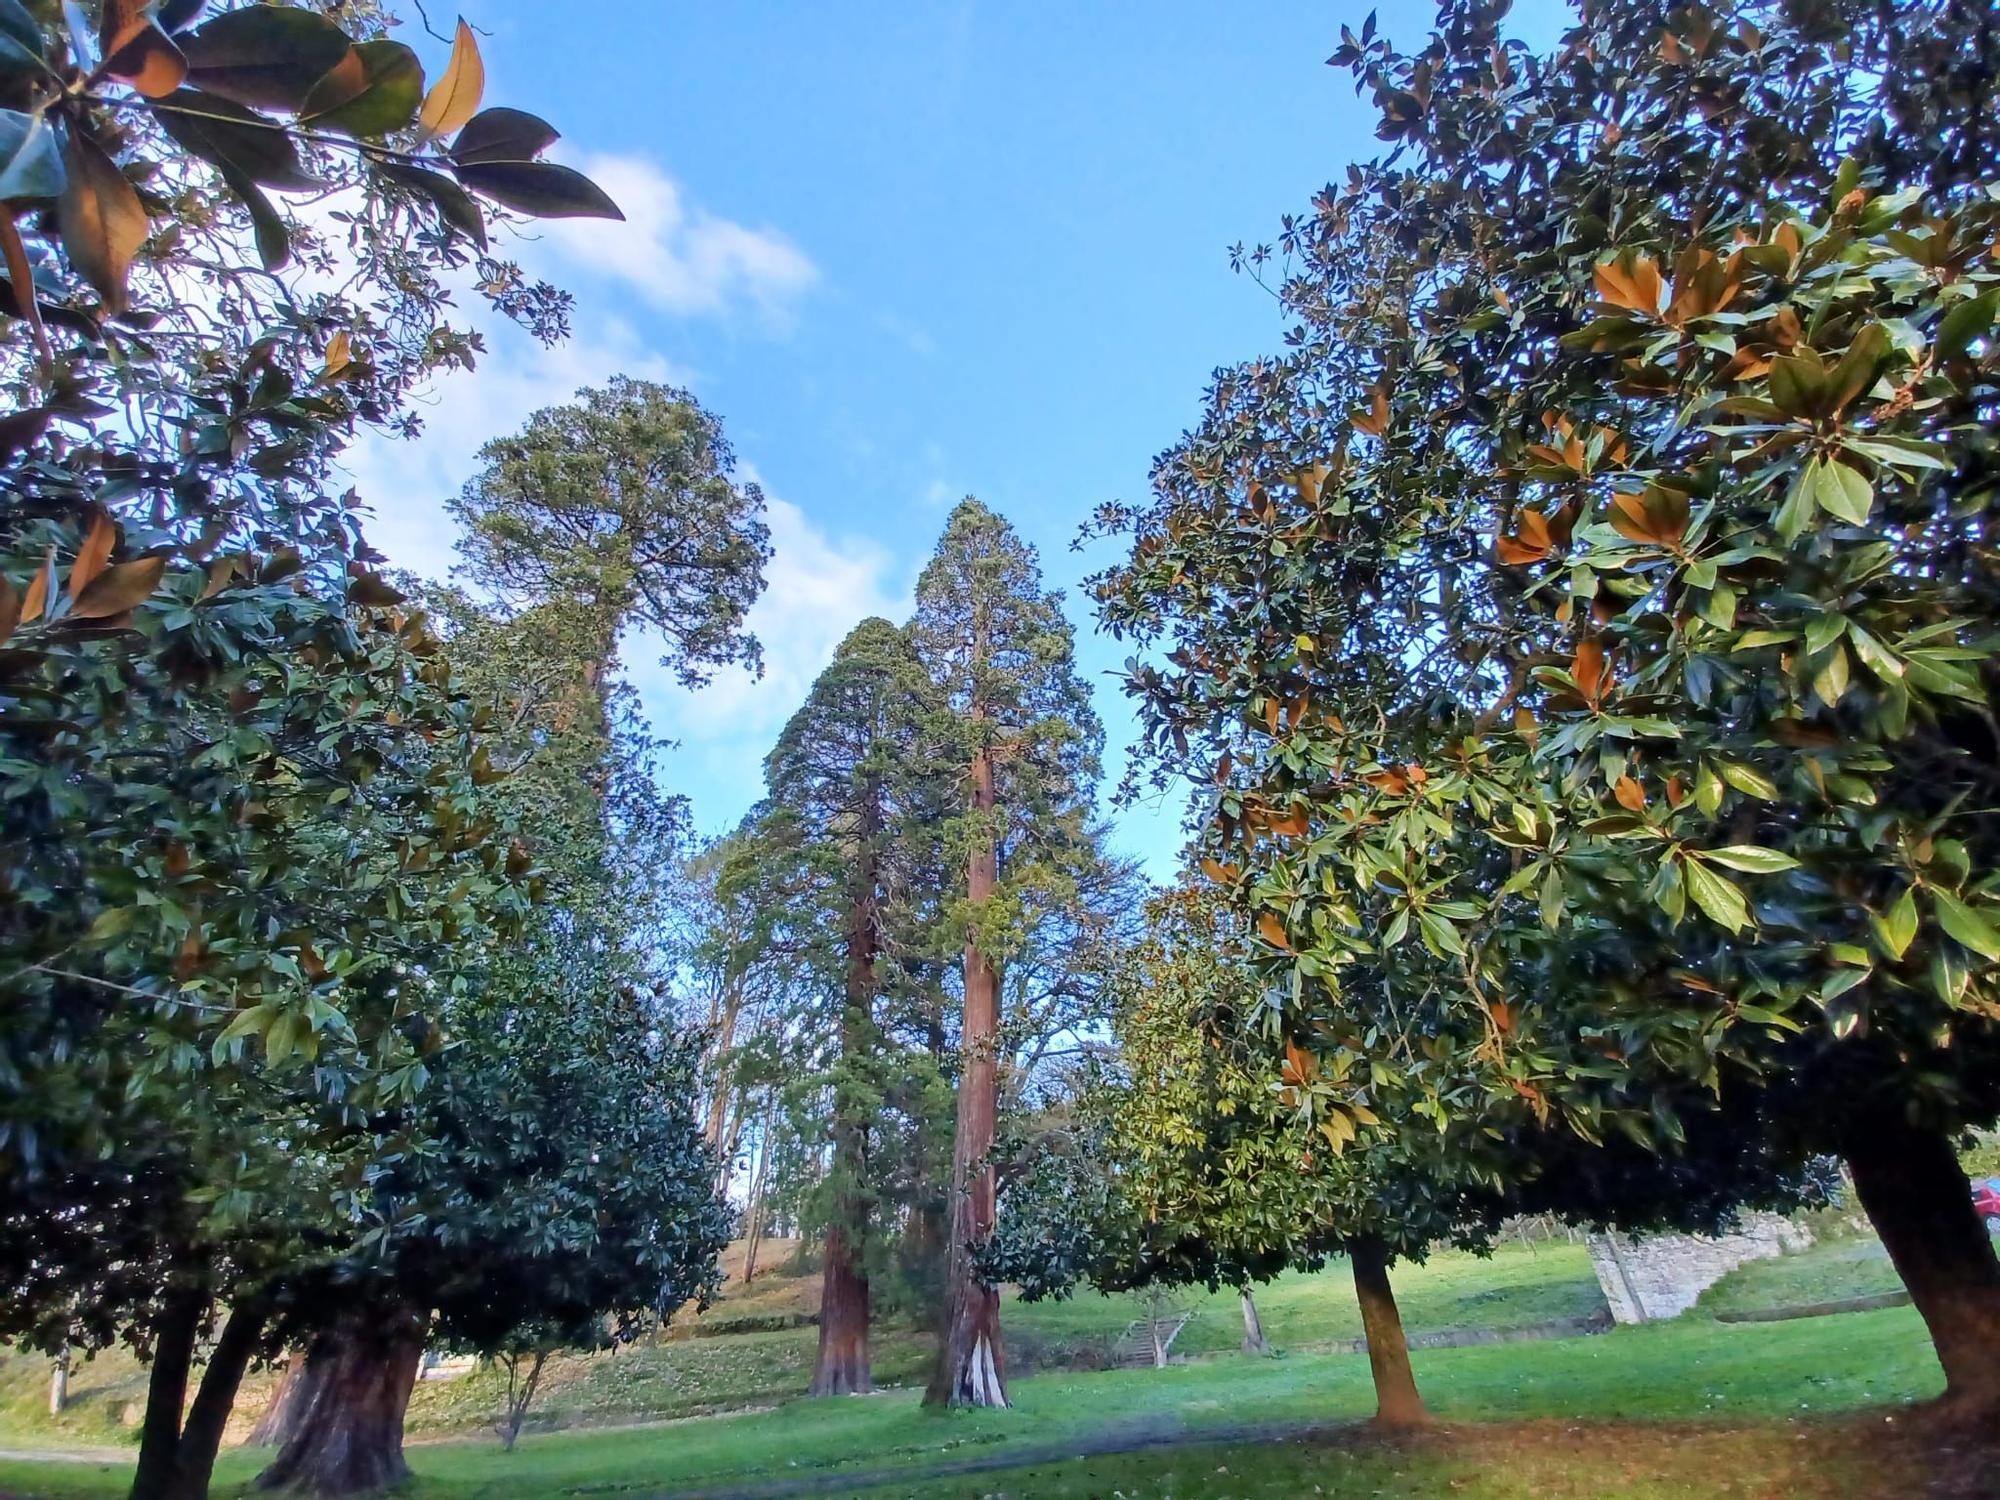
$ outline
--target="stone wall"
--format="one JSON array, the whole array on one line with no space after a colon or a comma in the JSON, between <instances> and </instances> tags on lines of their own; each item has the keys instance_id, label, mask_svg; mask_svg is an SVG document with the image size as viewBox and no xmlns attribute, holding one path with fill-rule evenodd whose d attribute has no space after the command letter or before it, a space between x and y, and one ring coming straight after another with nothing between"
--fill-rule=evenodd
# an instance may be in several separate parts
<instances>
[{"instance_id":1,"label":"stone wall","mask_svg":"<svg viewBox=\"0 0 2000 1500\"><path fill-rule=\"evenodd\" d=\"M1777 1214L1746 1214L1734 1231L1717 1237L1675 1234L1590 1236L1588 1243L1593 1265L1614 1319L1620 1323L1637 1323L1673 1317L1693 1306L1701 1293L1739 1265L1807 1247L1812 1239L1810 1232Z\"/></svg>"}]
</instances>

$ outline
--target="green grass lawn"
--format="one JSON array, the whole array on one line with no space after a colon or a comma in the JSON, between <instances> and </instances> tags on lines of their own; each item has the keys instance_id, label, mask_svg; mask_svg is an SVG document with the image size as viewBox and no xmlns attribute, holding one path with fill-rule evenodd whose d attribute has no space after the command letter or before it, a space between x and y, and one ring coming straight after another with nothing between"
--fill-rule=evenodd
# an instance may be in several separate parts
<instances>
[{"instance_id":1,"label":"green grass lawn","mask_svg":"<svg viewBox=\"0 0 2000 1500\"><path fill-rule=\"evenodd\" d=\"M807 1388L816 1347L817 1329L806 1327L715 1337L679 1337L610 1354L552 1361L530 1421L543 1428L689 1416L792 1400ZM1412 1333L1459 1327L1513 1328L1596 1310L1604 1305L1583 1249L1557 1240L1529 1251L1513 1244L1487 1260L1454 1252L1395 1273L1406 1322ZM53 1422L46 1414L48 1364L41 1357L0 1354L0 1446L124 1445L133 1441L145 1387L144 1371L127 1353L113 1349L75 1367L69 1411ZM1098 1365L1139 1310L1131 1298L1090 1295L1031 1304L1009 1299L1003 1317L1016 1365L1024 1371ZM1256 1289L1267 1337L1281 1350L1323 1347L1361 1333L1350 1278L1343 1262L1317 1274L1289 1274ZM504 1375L488 1370L418 1385L408 1418L412 1434L484 1431L501 1405ZM775 1269L721 1300L705 1320L794 1312L816 1293L815 1280ZM928 1374L931 1338L898 1321L886 1320L873 1333L876 1381L885 1387L920 1383ZM1196 1289L1199 1312L1174 1345L1177 1355L1239 1349L1242 1320L1234 1291L1211 1296ZM251 1377L239 1405L239 1434L266 1402L275 1380L267 1373Z\"/></svg>"},{"instance_id":2,"label":"green grass lawn","mask_svg":"<svg viewBox=\"0 0 2000 1500\"><path fill-rule=\"evenodd\" d=\"M1006 1472L912 1489L927 1469L975 1458L1049 1465L1087 1445L1223 1432L1247 1424L1340 1424L1372 1411L1368 1369L1361 1355L1300 1355L1271 1359L1228 1358L1154 1370L1044 1375L1014 1382L1015 1410L926 1414L912 1389L869 1398L796 1401L777 1413L751 1413L670 1425L530 1436L510 1455L488 1440L417 1445L411 1451L418 1500L525 1500L531 1496L658 1493L812 1479L841 1494L843 1476L910 1472L883 1494L1062 1494L1059 1488L1012 1489ZM1914 1312L1901 1308L1771 1325L1727 1325L1690 1318L1576 1339L1417 1353L1416 1370L1434 1411L1455 1424L1535 1419L1737 1422L1813 1416L1934 1395L1942 1381ZM53 1500L116 1495L125 1479L125 1464L0 1464L0 1493ZM1263 1487L1190 1488L1158 1477L1192 1461L1186 1453L1133 1455L1121 1460L1147 1486L1170 1482L1173 1495L1304 1493L1272 1442L1231 1444ZM237 1495L264 1455L237 1451L222 1458L217 1495ZM1454 1471L1449 1446L1422 1449L1433 1470L1394 1494L1455 1493L1422 1485ZM1591 1495L1724 1493L1666 1488L1607 1488L1599 1475ZM1546 1492L1515 1488L1471 1491L1492 1496ZM1654 1483L1641 1463L1633 1483ZM1285 1462L1311 1460L1302 1448Z\"/></svg>"},{"instance_id":3,"label":"green grass lawn","mask_svg":"<svg viewBox=\"0 0 2000 1500\"><path fill-rule=\"evenodd\" d=\"M1554 1239L1528 1248L1512 1243L1486 1258L1455 1252L1436 1254L1425 1265L1400 1267L1392 1274L1406 1329L1413 1334L1456 1329L1516 1329L1559 1319L1586 1317L1604 1309L1605 1302L1583 1245ZM1266 1337L1278 1349L1308 1349L1360 1337L1361 1329L1348 1266L1338 1259L1318 1273L1288 1273L1252 1289ZM1055 1346L1113 1340L1141 1311L1133 1298L1085 1292L1067 1299L1007 1305L1004 1326ZM1232 1288L1212 1294L1198 1287L1178 1295L1178 1304L1196 1314L1174 1343L1175 1354L1197 1354L1240 1349L1243 1331L1238 1296Z\"/></svg>"},{"instance_id":4,"label":"green grass lawn","mask_svg":"<svg viewBox=\"0 0 2000 1500\"><path fill-rule=\"evenodd\" d=\"M1695 1310L1696 1315L1765 1310L1837 1301L1902 1290L1902 1284L1880 1241L1871 1235L1819 1243L1797 1252L1740 1266L1704 1293Z\"/></svg>"}]
</instances>

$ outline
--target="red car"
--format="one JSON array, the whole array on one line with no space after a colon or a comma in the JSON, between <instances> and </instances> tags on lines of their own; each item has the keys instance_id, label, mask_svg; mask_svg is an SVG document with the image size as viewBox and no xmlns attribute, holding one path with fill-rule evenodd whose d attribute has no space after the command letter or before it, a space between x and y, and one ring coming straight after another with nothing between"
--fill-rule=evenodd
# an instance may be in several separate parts
<instances>
[{"instance_id":1,"label":"red car","mask_svg":"<svg viewBox=\"0 0 2000 1500\"><path fill-rule=\"evenodd\" d=\"M1988 1224L1990 1228L2000 1229L2000 1178L1989 1178L1976 1183L1973 1190L1973 1203L1976 1211Z\"/></svg>"}]
</instances>

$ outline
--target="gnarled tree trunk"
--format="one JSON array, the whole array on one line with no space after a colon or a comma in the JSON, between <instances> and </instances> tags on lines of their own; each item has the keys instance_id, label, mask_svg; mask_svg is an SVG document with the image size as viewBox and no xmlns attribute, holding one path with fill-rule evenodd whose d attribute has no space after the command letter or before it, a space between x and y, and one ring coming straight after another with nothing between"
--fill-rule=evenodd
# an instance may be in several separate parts
<instances>
[{"instance_id":1,"label":"gnarled tree trunk","mask_svg":"<svg viewBox=\"0 0 2000 1500\"><path fill-rule=\"evenodd\" d=\"M1261 1326L1261 1321L1250 1288L1247 1284L1239 1288L1241 1309L1244 1326L1243 1349L1246 1354L1264 1354L1269 1352L1269 1346Z\"/></svg>"},{"instance_id":2,"label":"gnarled tree trunk","mask_svg":"<svg viewBox=\"0 0 2000 1500\"><path fill-rule=\"evenodd\" d=\"M1899 1112L1878 1109L1856 1119L1846 1134L1844 1154L1862 1204L1928 1329L1947 1381L1945 1404L1970 1416L2000 1417L2000 1262L1986 1227L1972 1206L1971 1187L1946 1134L1912 1126Z\"/></svg>"},{"instance_id":3,"label":"gnarled tree trunk","mask_svg":"<svg viewBox=\"0 0 2000 1500\"><path fill-rule=\"evenodd\" d=\"M426 1319L420 1310L405 1306L376 1307L364 1304L313 1341L302 1376L306 1386L295 1430L257 1481L259 1487L323 1496L341 1496L373 1491L401 1482L410 1475L402 1449L405 1414L421 1360Z\"/></svg>"},{"instance_id":4,"label":"gnarled tree trunk","mask_svg":"<svg viewBox=\"0 0 2000 1500\"><path fill-rule=\"evenodd\" d=\"M1426 1423L1430 1418L1417 1388L1410 1362L1407 1341L1389 1279L1386 1246L1373 1236L1351 1242L1348 1249L1378 1403L1376 1422L1392 1427Z\"/></svg>"},{"instance_id":5,"label":"gnarled tree trunk","mask_svg":"<svg viewBox=\"0 0 2000 1500\"><path fill-rule=\"evenodd\" d=\"M997 1183L991 1157L997 1127L999 998L998 973L974 936L966 943L964 965L963 1069L959 1086L946 1318L939 1362L925 1397L926 1405L1007 1407L997 1290L978 1280L972 1259L974 1250L991 1235L997 1214ZM968 861L968 897L975 910L992 897L997 880L997 852L990 838L974 839ZM972 759L972 806L976 813L990 815L995 805L994 769L990 750L982 745Z\"/></svg>"},{"instance_id":6,"label":"gnarled tree trunk","mask_svg":"<svg viewBox=\"0 0 2000 1500\"><path fill-rule=\"evenodd\" d=\"M296 1430L300 1413L307 1403L305 1397L307 1355L303 1350L292 1353L269 1404L246 1439L247 1446L278 1447L287 1442Z\"/></svg>"}]
</instances>

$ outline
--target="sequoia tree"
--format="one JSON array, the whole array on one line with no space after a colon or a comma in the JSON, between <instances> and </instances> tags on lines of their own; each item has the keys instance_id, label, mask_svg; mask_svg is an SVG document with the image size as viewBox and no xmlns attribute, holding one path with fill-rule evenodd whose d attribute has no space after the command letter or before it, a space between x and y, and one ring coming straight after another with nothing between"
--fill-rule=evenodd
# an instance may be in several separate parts
<instances>
[{"instance_id":1,"label":"sequoia tree","mask_svg":"<svg viewBox=\"0 0 2000 1500\"><path fill-rule=\"evenodd\" d=\"M999 1103L1000 969L1015 945L1020 896L1061 867L1083 841L1085 803L1095 776L1102 732L1073 663L1072 634L1058 595L1043 590L1035 554L1002 518L968 497L951 514L936 553L919 579L913 632L917 651L957 724L956 750L964 767L963 810L950 832L965 869L964 897L955 925L963 936L963 1003L946 1312L939 1362L925 1399L933 1405L1006 1405L997 1290L978 1276L973 1257L995 1224L996 1186L991 1157Z\"/></svg>"},{"instance_id":2,"label":"sequoia tree","mask_svg":"<svg viewBox=\"0 0 2000 1500\"><path fill-rule=\"evenodd\" d=\"M1159 648L1131 679L1165 766L1188 755L1211 796L1203 831L1212 874L1255 919L1283 1037L1320 1033L1371 1066L1404 1067L1417 1034L1558 1155L1614 1132L1663 1150L1735 1120L1778 1159L1840 1153L1933 1335L1953 1402L1981 1411L2000 1404L2000 1262L1973 1215L1952 1140L2000 1113L2000 910L1990 778L1996 595L1989 549L1996 370L1991 17L1968 6L1590 4L1556 50L1542 55L1500 34L1505 5L1450 0L1429 43L1407 55L1363 28L1334 57L1376 101L1392 150L1284 226L1286 351L1219 376L1201 425L1157 463L1152 503L1106 514L1135 550L1098 584L1107 622Z\"/></svg>"},{"instance_id":3,"label":"sequoia tree","mask_svg":"<svg viewBox=\"0 0 2000 1500\"><path fill-rule=\"evenodd\" d=\"M929 840L942 802L933 688L903 631L878 618L855 626L781 734L766 763L773 817L790 852L797 956L826 977L825 989L836 998L832 1025L822 1030L835 1040L822 1080L831 1097L832 1163L820 1190L826 1204L819 1342L811 1393L848 1394L872 1389L868 1346L876 1191L870 1144L896 1078L876 1005L902 955L919 945L908 929L913 846Z\"/></svg>"}]
</instances>

